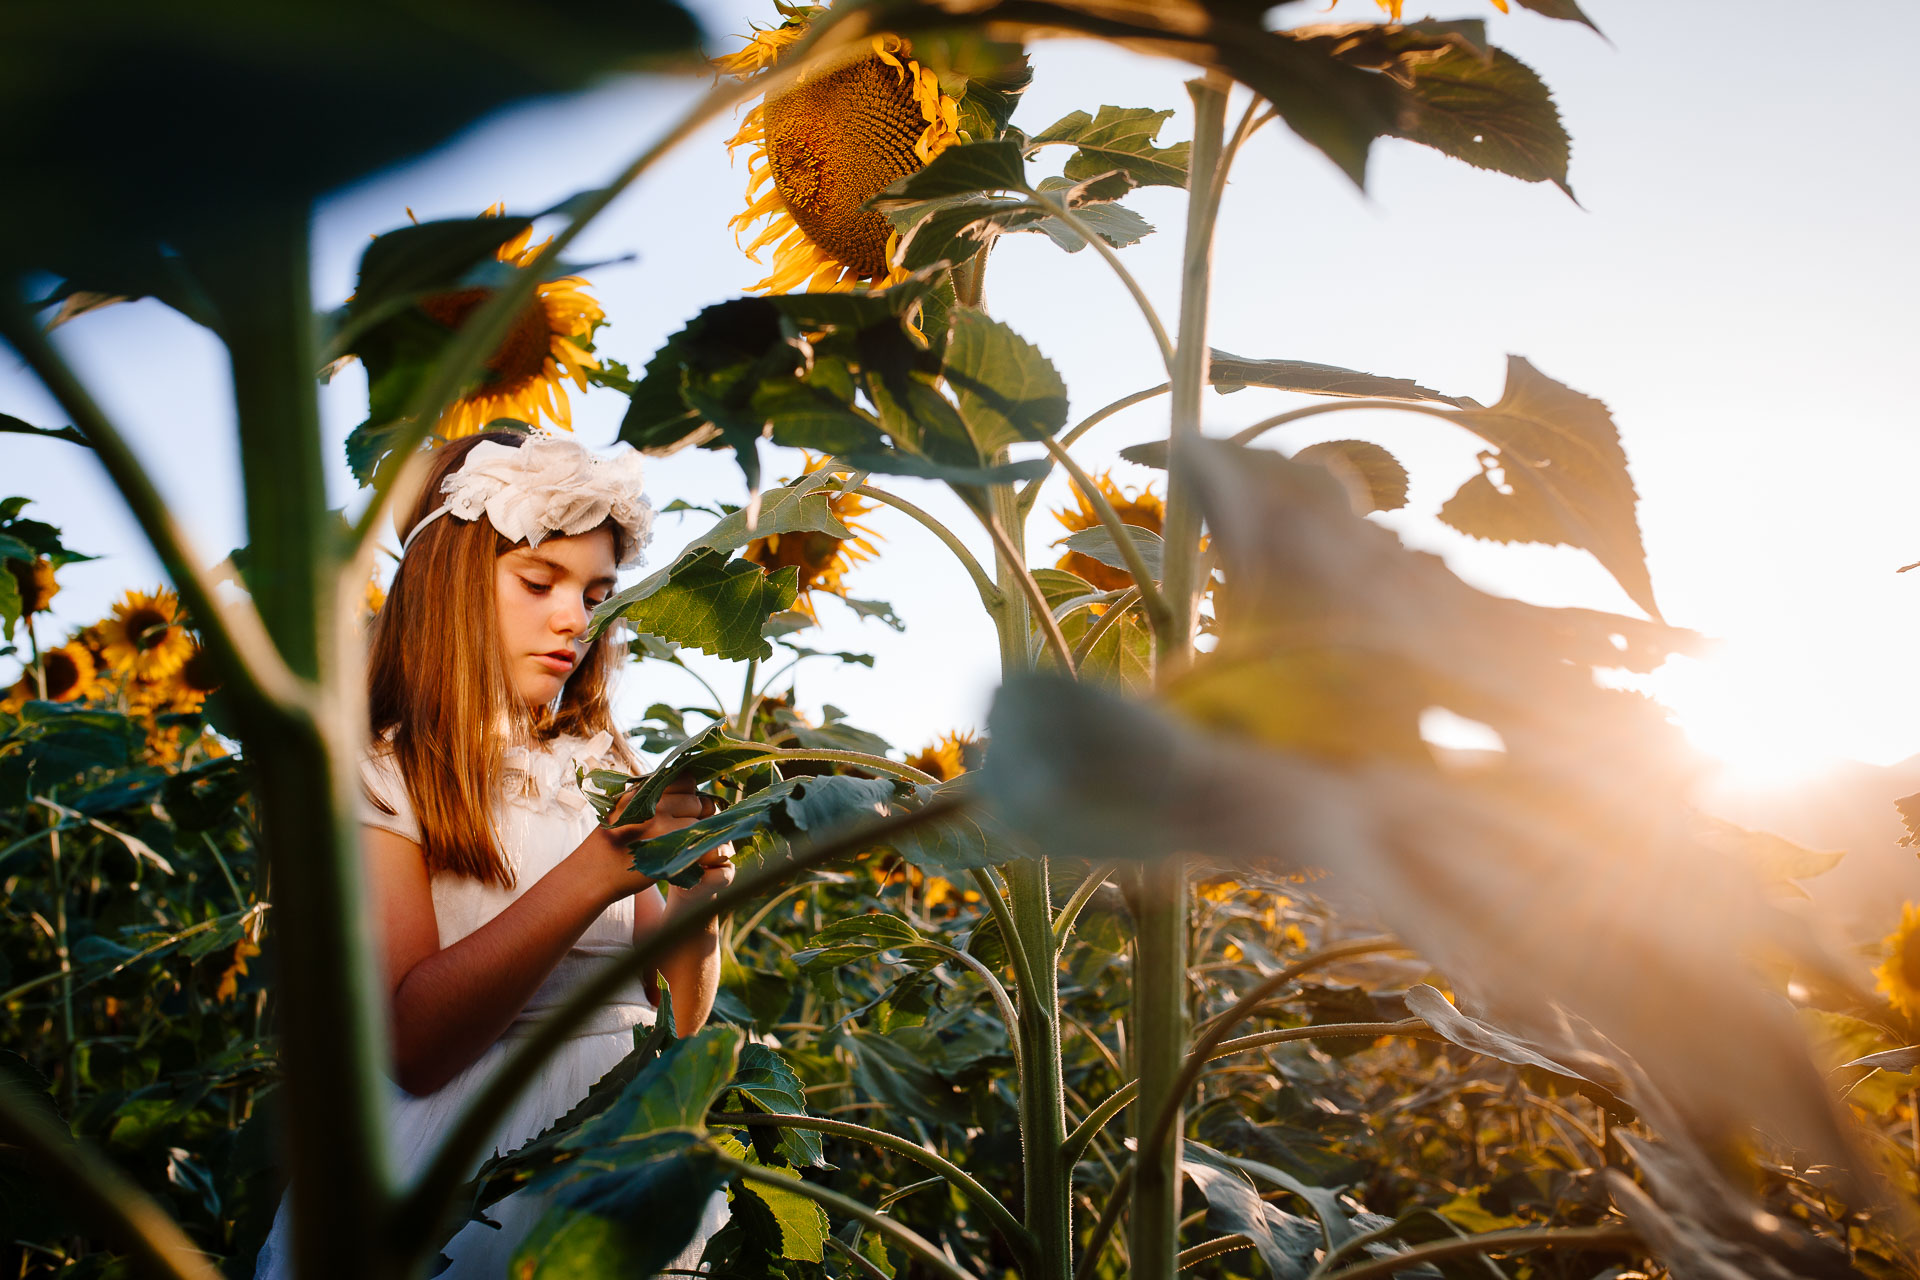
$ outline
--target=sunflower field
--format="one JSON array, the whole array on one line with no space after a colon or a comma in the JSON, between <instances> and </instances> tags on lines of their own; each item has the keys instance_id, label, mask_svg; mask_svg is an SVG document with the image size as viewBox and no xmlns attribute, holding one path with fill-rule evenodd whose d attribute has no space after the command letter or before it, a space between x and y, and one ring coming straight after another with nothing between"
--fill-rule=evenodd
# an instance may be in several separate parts
<instances>
[{"instance_id":1,"label":"sunflower field","mask_svg":"<svg viewBox=\"0 0 1920 1280\"><path fill-rule=\"evenodd\" d=\"M1400 137L1518 181L1568 185L1569 140L1544 81L1496 43L1507 2L1445 22L1242 0L883 0L773 5L745 41L715 41L673 0L168 7L85 0L0 14L0 160L25 195L0 207L0 338L67 418L0 425L92 455L166 568L84 626L55 625L52 608L86 535L35 519L32 491L0 501L0 993L0 1275L246 1277L285 1192L299 1276L426 1277L451 1234L523 1188L547 1206L512 1262L516 1279L654 1275L685 1248L707 1196L728 1201L704 1274L796 1280L1170 1280L1178 1273L1285 1280L1920 1277L1920 908L1910 909L1869 989L1784 906L1834 858L1696 813L1675 728L1602 673L1648 671L1699 642L1660 616L1621 440L1605 403L1514 356L1492 405L1389 375L1209 346L1215 222L1250 137L1288 129L1358 184L1374 140ZM580 778L604 816L634 786L645 817L666 778L691 776L722 803L715 815L635 848L635 868L670 882L723 843L741 850L740 879L602 973L515 1049L416 1178L390 1172L383 1129L385 1026L362 895L354 780L365 734L363 651L394 507L436 444L484 430L570 431L578 396L621 403L620 440L652 455L709 448L736 463L747 500L675 503L698 533L594 614L630 638L631 683L700 689L627 725L650 771ZM551 208L396 224L364 245L350 298L312 297L311 212L323 194L426 151L489 112L618 73L690 79L704 88L618 175ZM124 432L51 334L125 299L154 299L207 330L229 354L248 543L217 563L190 544ZM816 647L822 608L905 625L858 589L885 510L931 534L950 607L989 619L1003 682L984 729L889 742L791 679L872 658ZM722 119L748 183L732 230L765 277L742 294L725 285L636 369L596 347L608 315L570 246L619 195ZM1478 590L1368 516L1408 504L1407 469L1378 442L1340 439L1285 455L1256 444L1290 421L1388 407L1474 439L1482 467L1437 512L1464 534L1589 552L1643 616L1529 605ZM1036 236L1119 280L1161 360L1123 400L1079 406L1049 356L985 304L998 241ZM723 919L723 987L713 1020L683 1039L663 1016L579 1106L521 1149L488 1154L489 1123L607 996L711 919ZM1083 37L1190 67L1188 98L1025 117L1031 41ZM1150 297L1126 253L1155 230L1128 200L1145 187L1177 192L1185 208L1178 296ZM1141 404L1164 414L1162 438L1122 455L1158 476L1144 487L1090 472L1074 448L1100 422ZM365 367L368 404L340 459L323 451L318 386L349 361ZM1312 397L1231 436L1205 431L1212 397L1250 387ZM1433 707L1489 727L1501 751L1445 752L1420 736ZM1574 0L1511 0L1548 20L1594 25ZM953 497L966 537L913 498L934 485ZM359 492L332 508L325 478L346 464ZM1041 506L1050 476L1070 484L1070 505Z\"/></svg>"}]
</instances>

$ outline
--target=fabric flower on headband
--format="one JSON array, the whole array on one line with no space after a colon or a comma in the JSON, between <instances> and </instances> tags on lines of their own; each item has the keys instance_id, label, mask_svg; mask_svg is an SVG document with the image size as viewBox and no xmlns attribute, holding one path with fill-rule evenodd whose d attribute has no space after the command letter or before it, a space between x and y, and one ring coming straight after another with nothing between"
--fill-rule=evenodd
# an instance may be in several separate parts
<instances>
[{"instance_id":1,"label":"fabric flower on headband","mask_svg":"<svg viewBox=\"0 0 1920 1280\"><path fill-rule=\"evenodd\" d=\"M653 507L642 492L644 465L641 455L624 444L608 455L598 455L571 439L536 435L517 447L486 441L474 446L457 471L443 481L444 504L425 516L408 535L401 553L418 538L422 530L443 514L471 522L485 515L502 537L534 547L547 537L583 534L610 520L617 528L616 562L623 568L638 562L651 536Z\"/></svg>"}]
</instances>

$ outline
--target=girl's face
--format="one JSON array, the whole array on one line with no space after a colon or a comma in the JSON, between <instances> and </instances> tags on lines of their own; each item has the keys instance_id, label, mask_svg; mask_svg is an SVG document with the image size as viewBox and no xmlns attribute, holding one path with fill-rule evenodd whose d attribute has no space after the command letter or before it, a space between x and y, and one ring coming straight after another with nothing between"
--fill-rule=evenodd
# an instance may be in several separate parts
<instances>
[{"instance_id":1,"label":"girl's face","mask_svg":"<svg viewBox=\"0 0 1920 1280\"><path fill-rule=\"evenodd\" d=\"M591 611L611 594L615 581L615 547L613 531L604 527L585 534L547 538L536 548L518 546L496 560L496 598L504 664L516 695L529 705L540 706L553 701L586 654L585 632Z\"/></svg>"}]
</instances>

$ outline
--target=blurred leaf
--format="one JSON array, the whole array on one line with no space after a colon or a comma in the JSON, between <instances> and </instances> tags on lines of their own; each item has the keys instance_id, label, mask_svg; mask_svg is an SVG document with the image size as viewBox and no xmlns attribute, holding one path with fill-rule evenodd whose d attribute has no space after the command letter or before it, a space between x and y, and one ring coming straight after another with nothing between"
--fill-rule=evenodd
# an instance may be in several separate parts
<instances>
[{"instance_id":1,"label":"blurred leaf","mask_svg":"<svg viewBox=\"0 0 1920 1280\"><path fill-rule=\"evenodd\" d=\"M724 1185L724 1177L709 1149L683 1134L630 1144L610 1170L564 1182L553 1191L550 1207L534 1224L513 1254L510 1274L529 1280L564 1280L587 1275L652 1276L689 1246L702 1222L698 1207Z\"/></svg>"},{"instance_id":2,"label":"blurred leaf","mask_svg":"<svg viewBox=\"0 0 1920 1280\"><path fill-rule=\"evenodd\" d=\"M1742 861L1765 885L1805 898L1811 896L1796 882L1822 875L1837 867L1847 854L1845 850L1825 851L1811 849L1771 833L1751 830L1705 813L1696 816L1701 841L1708 846Z\"/></svg>"},{"instance_id":3,"label":"blurred leaf","mask_svg":"<svg viewBox=\"0 0 1920 1280\"><path fill-rule=\"evenodd\" d=\"M1077 148L1065 165L1064 176L1077 181L1115 170L1123 171L1139 185L1162 185L1185 188L1188 178L1190 142L1180 142L1162 148L1153 142L1163 124L1175 113L1171 109L1121 108L1102 104L1095 118L1076 110L1033 137L1032 145L1071 144Z\"/></svg>"},{"instance_id":4,"label":"blurred leaf","mask_svg":"<svg viewBox=\"0 0 1920 1280\"><path fill-rule=\"evenodd\" d=\"M1407 505L1408 476L1404 467L1386 449L1369 441L1355 440L1335 440L1309 445L1293 453L1293 461L1326 466L1346 487L1356 513L1365 514L1375 511L1395 510Z\"/></svg>"},{"instance_id":5,"label":"blurred leaf","mask_svg":"<svg viewBox=\"0 0 1920 1280\"><path fill-rule=\"evenodd\" d=\"M858 616L865 620L869 619L877 620L897 632L905 631L905 623L895 612L892 605L883 601L871 600L860 600L843 597L842 602Z\"/></svg>"},{"instance_id":6,"label":"blurred leaf","mask_svg":"<svg viewBox=\"0 0 1920 1280\"><path fill-rule=\"evenodd\" d=\"M558 12L497 0L475 6L429 2L400 9L366 0L347 0L321 7L206 5L160 9L126 0L78 0L59 8L9 6L0 20L0 112L13 125L0 140L0 165L33 197L14 200L0 214L0 253L13 269L46 269L92 291L122 295L151 292L161 244L193 256L204 245L243 245L252 219L304 205L326 192L433 147L482 116L527 97L572 90L614 70L697 62L698 28L683 8L662 0L627 5L591 0Z\"/></svg>"},{"instance_id":7,"label":"blurred leaf","mask_svg":"<svg viewBox=\"0 0 1920 1280\"><path fill-rule=\"evenodd\" d=\"M1492 408L1470 408L1459 415L1460 424L1495 446L1499 454L1482 454L1482 472L1467 482L1439 511L1442 521L1471 536L1505 542L1537 542L1569 545L1589 550L1648 615L1659 620L1635 511L1637 498L1616 428L1605 405L1544 376L1522 357L1509 356L1506 392Z\"/></svg>"},{"instance_id":8,"label":"blurred leaf","mask_svg":"<svg viewBox=\"0 0 1920 1280\"><path fill-rule=\"evenodd\" d=\"M1599 34L1599 29L1574 0L1517 0L1521 7L1551 18L1577 22L1587 26Z\"/></svg>"}]
</instances>

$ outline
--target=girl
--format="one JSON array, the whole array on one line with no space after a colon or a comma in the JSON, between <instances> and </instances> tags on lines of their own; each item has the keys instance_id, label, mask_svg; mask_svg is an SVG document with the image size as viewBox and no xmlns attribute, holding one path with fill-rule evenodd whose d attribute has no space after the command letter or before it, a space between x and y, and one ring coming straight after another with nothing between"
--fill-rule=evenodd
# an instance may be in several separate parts
<instances>
[{"instance_id":1,"label":"girl","mask_svg":"<svg viewBox=\"0 0 1920 1280\"><path fill-rule=\"evenodd\" d=\"M612 592L617 568L637 561L652 522L635 453L599 458L571 440L490 433L449 444L434 455L420 496L404 521L400 566L373 628L368 691L372 745L364 763L363 846L380 932L394 1056L391 1132L401 1172L416 1173L469 1097L505 1058L512 1038L625 947L728 885L734 873L724 848L708 856L700 883L662 895L630 869L629 844L683 828L714 809L690 784L671 787L647 823L603 828L576 782L576 767L637 767L609 708L609 681L623 653L612 629L590 644L584 637L591 611ZM633 1045L632 1029L655 1016L645 983L636 981L548 1062L545 1076L498 1122L496 1150L511 1151L564 1115ZM450 1280L500 1280L515 1248L547 1206L518 1193L486 1211L501 1229L470 1222L447 1246ZM659 965L670 985L678 1034L698 1030L711 1009L718 978L718 936L711 925ZM288 1275L289 1224L284 1204L255 1272L263 1280ZM674 1266L696 1266L708 1225Z\"/></svg>"}]
</instances>

